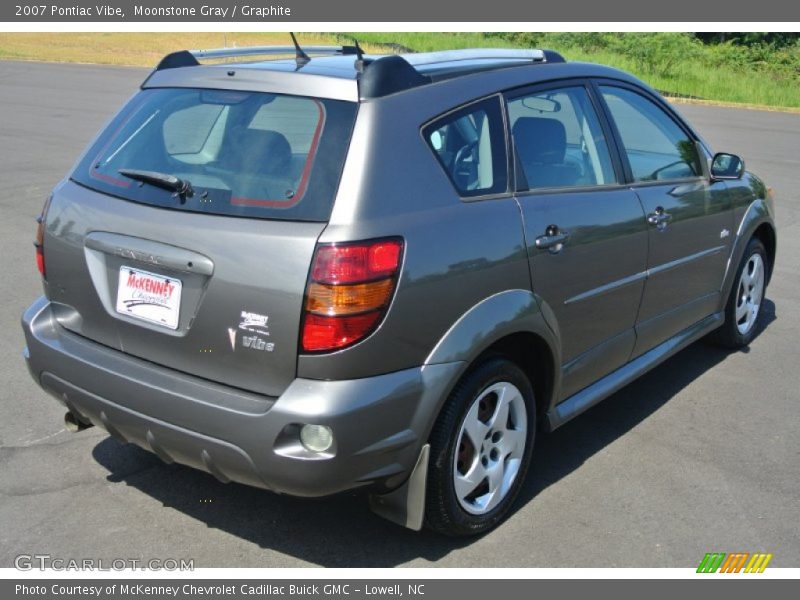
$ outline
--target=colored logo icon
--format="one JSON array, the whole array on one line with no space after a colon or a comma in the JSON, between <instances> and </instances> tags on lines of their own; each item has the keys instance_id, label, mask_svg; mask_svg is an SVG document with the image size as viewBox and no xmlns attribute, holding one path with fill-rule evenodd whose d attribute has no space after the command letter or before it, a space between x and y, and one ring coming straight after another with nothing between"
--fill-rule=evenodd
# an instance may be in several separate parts
<instances>
[{"instance_id":1,"label":"colored logo icon","mask_svg":"<svg viewBox=\"0 0 800 600\"><path fill-rule=\"evenodd\" d=\"M773 556L771 553L718 553L706 553L696 570L697 573L763 573Z\"/></svg>"}]
</instances>

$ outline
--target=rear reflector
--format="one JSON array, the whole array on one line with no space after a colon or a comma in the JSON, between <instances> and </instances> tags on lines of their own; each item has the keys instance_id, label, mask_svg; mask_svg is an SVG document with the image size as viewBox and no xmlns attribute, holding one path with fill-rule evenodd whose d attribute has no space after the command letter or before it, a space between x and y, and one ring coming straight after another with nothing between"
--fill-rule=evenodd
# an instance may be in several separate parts
<instances>
[{"instance_id":1,"label":"rear reflector","mask_svg":"<svg viewBox=\"0 0 800 600\"><path fill-rule=\"evenodd\" d=\"M41 276L45 278L46 274L44 259L43 248L41 245L36 245L36 261L38 270Z\"/></svg>"},{"instance_id":2,"label":"rear reflector","mask_svg":"<svg viewBox=\"0 0 800 600\"><path fill-rule=\"evenodd\" d=\"M44 203L40 216L36 218L37 226L36 238L34 243L36 255L36 261L38 270L41 276L44 278L46 277L46 271L44 255L44 230L47 213L52 198L52 194Z\"/></svg>"},{"instance_id":3,"label":"rear reflector","mask_svg":"<svg viewBox=\"0 0 800 600\"><path fill-rule=\"evenodd\" d=\"M345 317L332 317L307 314L305 320L303 331L303 349L307 351L325 351L343 348L365 337L376 325L383 315L379 310L371 313Z\"/></svg>"},{"instance_id":4,"label":"rear reflector","mask_svg":"<svg viewBox=\"0 0 800 600\"><path fill-rule=\"evenodd\" d=\"M306 295L301 342L302 350L306 352L321 352L338 350L361 340L375 330L385 315L394 291L403 251L403 241L396 239L342 244L319 245L315 254Z\"/></svg>"}]
</instances>

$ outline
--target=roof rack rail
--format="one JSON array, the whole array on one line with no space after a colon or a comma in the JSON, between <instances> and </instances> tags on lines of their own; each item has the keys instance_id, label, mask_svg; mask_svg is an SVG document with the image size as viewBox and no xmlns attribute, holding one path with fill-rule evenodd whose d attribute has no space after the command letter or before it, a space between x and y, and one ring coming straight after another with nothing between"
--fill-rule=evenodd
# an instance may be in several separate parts
<instances>
[{"instance_id":1,"label":"roof rack rail","mask_svg":"<svg viewBox=\"0 0 800 600\"><path fill-rule=\"evenodd\" d=\"M190 51L197 59L204 58L208 59L260 55L294 55L296 52L296 46L252 46L237 48L222 48L207 50L194 50ZM312 54L331 55L356 55L356 48L353 46L303 46L301 50L308 55Z\"/></svg>"},{"instance_id":2,"label":"roof rack rail","mask_svg":"<svg viewBox=\"0 0 800 600\"><path fill-rule=\"evenodd\" d=\"M431 67L435 69L436 65L448 65L453 63L484 60L493 61L491 65L466 70L461 73L473 72L498 67L509 66L507 61L516 61L521 65L529 63L565 63L565 59L559 53L549 50L527 49L488 49L470 49L382 56L370 59L358 80L361 98L376 98L429 83L437 79L428 69L419 69L419 67Z\"/></svg>"},{"instance_id":3,"label":"roof rack rail","mask_svg":"<svg viewBox=\"0 0 800 600\"><path fill-rule=\"evenodd\" d=\"M484 49L466 49L439 51L435 52L403 54L402 57L413 66L434 65L439 63L477 60L528 60L532 62L560 62L556 60L547 60L547 51L535 49L482 48ZM563 57L557 55L563 63Z\"/></svg>"},{"instance_id":4,"label":"roof rack rail","mask_svg":"<svg viewBox=\"0 0 800 600\"><path fill-rule=\"evenodd\" d=\"M355 57L354 67L358 72L357 78L360 98L376 98L450 77L500 68L530 64L562 63L566 62L562 55L552 50L491 48L451 50L434 52L365 56L358 44L338 46L308 46L300 48L293 36L294 46L260 46L203 50L183 50L166 55L157 66L155 71L200 65L199 59L219 59L252 56L270 56L281 57L294 56L299 68L308 63L312 55ZM467 64L453 66L460 61Z\"/></svg>"},{"instance_id":5,"label":"roof rack rail","mask_svg":"<svg viewBox=\"0 0 800 600\"><path fill-rule=\"evenodd\" d=\"M157 66L156 70L200 65L199 59L220 59L253 56L296 56L297 48L293 46L251 46L235 48L200 49L174 52L164 57ZM358 50L355 46L343 45L341 46L304 46L301 50L307 55L358 55Z\"/></svg>"}]
</instances>

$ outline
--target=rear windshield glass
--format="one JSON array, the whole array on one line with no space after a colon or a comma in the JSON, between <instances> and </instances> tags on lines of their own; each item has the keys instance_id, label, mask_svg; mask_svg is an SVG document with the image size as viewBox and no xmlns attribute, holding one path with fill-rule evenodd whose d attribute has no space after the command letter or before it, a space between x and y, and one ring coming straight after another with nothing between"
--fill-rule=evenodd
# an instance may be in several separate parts
<instances>
[{"instance_id":1,"label":"rear windshield glass","mask_svg":"<svg viewBox=\"0 0 800 600\"><path fill-rule=\"evenodd\" d=\"M144 90L134 97L101 135L78 166L71 177L82 185L126 199L173 209L261 218L315 221L328 221L356 115L356 104L342 101L266 93L169 88ZM190 185L191 191L184 193L131 176L131 171L170 176Z\"/></svg>"}]
</instances>

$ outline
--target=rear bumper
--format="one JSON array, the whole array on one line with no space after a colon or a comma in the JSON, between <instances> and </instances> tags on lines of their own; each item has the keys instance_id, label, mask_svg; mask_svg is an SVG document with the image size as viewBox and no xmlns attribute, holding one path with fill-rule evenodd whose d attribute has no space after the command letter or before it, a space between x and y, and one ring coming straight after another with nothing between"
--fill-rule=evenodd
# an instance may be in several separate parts
<instances>
[{"instance_id":1,"label":"rear bumper","mask_svg":"<svg viewBox=\"0 0 800 600\"><path fill-rule=\"evenodd\" d=\"M33 379L83 419L101 427L122 441L134 443L168 461L188 465L208 472L222 481L233 481L299 496L322 496L366 485L380 493L400 486L412 470L443 397L461 367L460 363L432 365L359 380L341 381L294 380L279 398L270 398L214 383L139 360L71 333L59 324L52 305L42 296L24 313L22 322L27 344L25 357ZM307 423L327 425L333 430L335 441L330 452L320 455L308 452L298 443L299 427Z\"/></svg>"}]
</instances>

